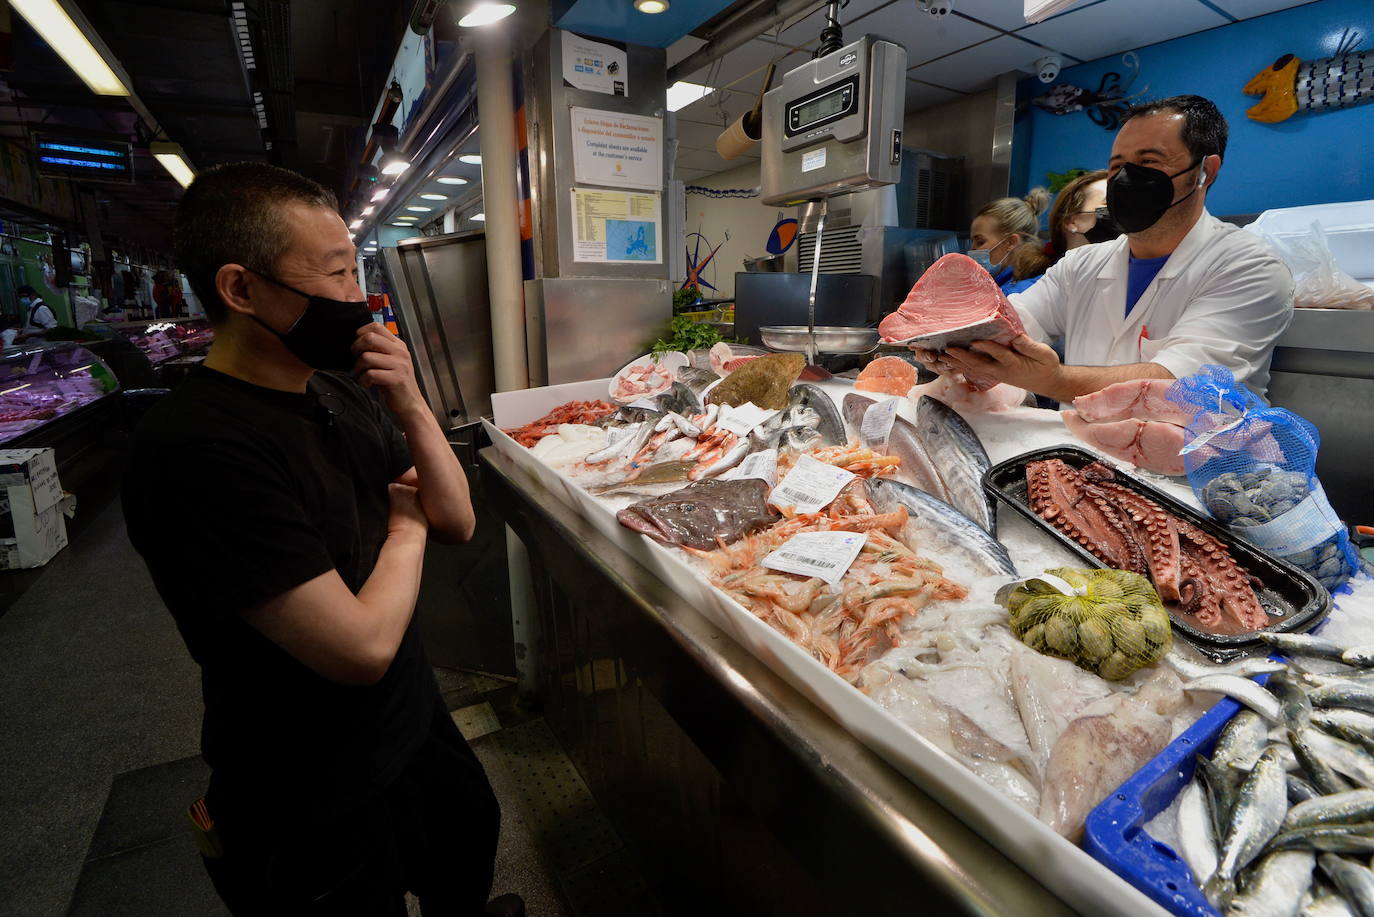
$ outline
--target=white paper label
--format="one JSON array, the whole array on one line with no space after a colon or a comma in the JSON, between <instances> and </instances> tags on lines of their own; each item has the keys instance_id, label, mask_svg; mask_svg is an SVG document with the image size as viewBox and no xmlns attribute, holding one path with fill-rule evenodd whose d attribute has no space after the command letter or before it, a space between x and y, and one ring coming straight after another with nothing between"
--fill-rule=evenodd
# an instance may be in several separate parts
<instances>
[{"instance_id":1,"label":"white paper label","mask_svg":"<svg viewBox=\"0 0 1374 917\"><path fill-rule=\"evenodd\" d=\"M900 399L892 398L873 405L864 413L861 423L860 436L863 443L879 451L885 449L893 425L897 416Z\"/></svg>"},{"instance_id":2,"label":"white paper label","mask_svg":"<svg viewBox=\"0 0 1374 917\"><path fill-rule=\"evenodd\" d=\"M769 503L779 507L791 507L798 514L817 512L832 502L843 488L857 477L852 473L804 455L770 494Z\"/></svg>"},{"instance_id":3,"label":"white paper label","mask_svg":"<svg viewBox=\"0 0 1374 917\"><path fill-rule=\"evenodd\" d=\"M804 173L816 170L822 168L826 165L826 147L823 146L818 149L804 153L802 157L802 164L801 168Z\"/></svg>"},{"instance_id":4,"label":"white paper label","mask_svg":"<svg viewBox=\"0 0 1374 917\"><path fill-rule=\"evenodd\" d=\"M778 453L776 449L768 449L747 455L741 464L719 476L723 480L736 480L752 478L759 478L765 481L771 489L776 483L776 468Z\"/></svg>"},{"instance_id":5,"label":"white paper label","mask_svg":"<svg viewBox=\"0 0 1374 917\"><path fill-rule=\"evenodd\" d=\"M639 431L643 425L640 424L630 424L625 426L615 427L606 427L606 434L605 449L613 446L630 437Z\"/></svg>"},{"instance_id":6,"label":"white paper label","mask_svg":"<svg viewBox=\"0 0 1374 917\"><path fill-rule=\"evenodd\" d=\"M757 426L779 413L778 411L759 408L751 402L747 402L739 406L731 409L727 414L722 406L721 413L718 417L715 426L740 436L746 436Z\"/></svg>"},{"instance_id":7,"label":"white paper label","mask_svg":"<svg viewBox=\"0 0 1374 917\"><path fill-rule=\"evenodd\" d=\"M1272 521L1258 526L1232 527L1231 531L1253 544L1274 554L1285 556L1308 550L1327 541L1335 534L1343 530L1344 526L1325 496L1324 491L1319 487L1290 510Z\"/></svg>"},{"instance_id":8,"label":"white paper label","mask_svg":"<svg viewBox=\"0 0 1374 917\"><path fill-rule=\"evenodd\" d=\"M866 533L846 532L805 532L793 536L779 548L765 557L761 564L767 568L800 575L818 577L833 585L839 582L861 550L867 539Z\"/></svg>"}]
</instances>

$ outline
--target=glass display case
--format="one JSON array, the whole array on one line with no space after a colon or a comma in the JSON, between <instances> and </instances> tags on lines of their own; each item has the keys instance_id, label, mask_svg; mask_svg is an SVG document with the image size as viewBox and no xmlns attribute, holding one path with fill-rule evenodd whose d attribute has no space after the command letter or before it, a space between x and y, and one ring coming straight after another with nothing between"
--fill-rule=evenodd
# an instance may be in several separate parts
<instances>
[{"instance_id":1,"label":"glass display case","mask_svg":"<svg viewBox=\"0 0 1374 917\"><path fill-rule=\"evenodd\" d=\"M55 343L32 349L12 349L0 356L0 443L5 443L100 399L117 390L119 383L107 364L78 343Z\"/></svg>"},{"instance_id":2,"label":"glass display case","mask_svg":"<svg viewBox=\"0 0 1374 917\"><path fill-rule=\"evenodd\" d=\"M122 336L141 351L154 366L176 357L203 353L213 342L214 330L205 318L192 319L121 323L115 327Z\"/></svg>"}]
</instances>

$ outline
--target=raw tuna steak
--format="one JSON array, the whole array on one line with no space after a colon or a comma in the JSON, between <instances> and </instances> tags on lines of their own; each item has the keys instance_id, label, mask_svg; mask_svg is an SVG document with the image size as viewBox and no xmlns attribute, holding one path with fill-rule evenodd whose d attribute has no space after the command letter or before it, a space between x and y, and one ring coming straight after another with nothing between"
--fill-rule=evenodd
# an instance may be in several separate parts
<instances>
[{"instance_id":1,"label":"raw tuna steak","mask_svg":"<svg viewBox=\"0 0 1374 917\"><path fill-rule=\"evenodd\" d=\"M1131 463L1144 470L1165 475L1181 475L1185 474L1184 460L1178 453L1188 441L1187 430L1173 423L1140 420L1135 418L1099 423L1086 423L1077 411L1062 411L1062 416L1069 431L1076 437L1105 454Z\"/></svg>"},{"instance_id":2,"label":"raw tuna steak","mask_svg":"<svg viewBox=\"0 0 1374 917\"><path fill-rule=\"evenodd\" d=\"M928 350L941 350L951 346L963 346L978 340L992 340L1005 345L1025 331L1020 318L987 270L965 255L952 253L940 258L921 276L897 311L884 318L878 327L883 341L911 343Z\"/></svg>"},{"instance_id":3,"label":"raw tuna steak","mask_svg":"<svg viewBox=\"0 0 1374 917\"><path fill-rule=\"evenodd\" d=\"M1178 404L1168 398L1167 393L1176 383L1171 379L1139 379L1112 384L1099 391L1074 398L1073 406L1083 420L1093 423L1113 422L1134 419L1172 423L1185 426L1193 420L1195 408Z\"/></svg>"}]
</instances>

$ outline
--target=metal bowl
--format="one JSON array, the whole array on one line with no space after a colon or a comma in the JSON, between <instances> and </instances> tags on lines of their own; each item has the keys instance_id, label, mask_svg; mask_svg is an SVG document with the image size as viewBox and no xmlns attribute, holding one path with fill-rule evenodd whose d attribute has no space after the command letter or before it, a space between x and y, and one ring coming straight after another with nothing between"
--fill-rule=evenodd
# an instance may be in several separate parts
<instances>
[{"instance_id":1,"label":"metal bowl","mask_svg":"<svg viewBox=\"0 0 1374 917\"><path fill-rule=\"evenodd\" d=\"M879 334L877 328L818 326L814 330L816 348L818 352L837 354L865 354L873 351L878 345ZM800 352L807 351L810 340L810 333L807 326L800 325L782 326L760 326L759 333L765 345L774 350Z\"/></svg>"}]
</instances>

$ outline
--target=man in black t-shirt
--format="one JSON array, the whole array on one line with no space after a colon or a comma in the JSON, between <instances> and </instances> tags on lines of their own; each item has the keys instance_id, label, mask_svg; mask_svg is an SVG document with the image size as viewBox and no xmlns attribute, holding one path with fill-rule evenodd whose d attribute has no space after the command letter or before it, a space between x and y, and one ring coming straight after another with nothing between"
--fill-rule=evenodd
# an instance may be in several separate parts
<instances>
[{"instance_id":1,"label":"man in black t-shirt","mask_svg":"<svg viewBox=\"0 0 1374 917\"><path fill-rule=\"evenodd\" d=\"M201 749L213 772L205 803L209 819L207 870L234 914L405 915L404 891L417 893L425 916L482 914L490 889L500 812L483 770L447 714L412 620L427 535L456 542L471 538L475 523L464 472L417 388L407 347L369 315L357 282L355 250L332 195L315 183L275 166L247 163L208 169L189 186L177 215L178 261L216 329L216 338L203 366L149 413L134 437L122 496L128 529L201 672L205 705Z\"/></svg>"}]
</instances>

